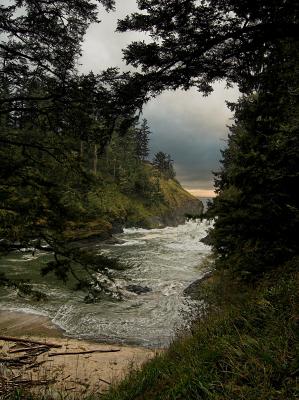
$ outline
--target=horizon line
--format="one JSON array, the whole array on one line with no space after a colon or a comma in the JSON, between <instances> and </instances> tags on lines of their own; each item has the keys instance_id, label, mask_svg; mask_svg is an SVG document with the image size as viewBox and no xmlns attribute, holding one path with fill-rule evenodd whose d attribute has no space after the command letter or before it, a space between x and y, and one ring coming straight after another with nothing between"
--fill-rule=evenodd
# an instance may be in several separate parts
<instances>
[{"instance_id":1,"label":"horizon line","mask_svg":"<svg viewBox=\"0 0 299 400\"><path fill-rule=\"evenodd\" d=\"M212 189L189 189L185 188L185 190L192 194L193 196L200 197L216 197L216 194L214 190Z\"/></svg>"}]
</instances>

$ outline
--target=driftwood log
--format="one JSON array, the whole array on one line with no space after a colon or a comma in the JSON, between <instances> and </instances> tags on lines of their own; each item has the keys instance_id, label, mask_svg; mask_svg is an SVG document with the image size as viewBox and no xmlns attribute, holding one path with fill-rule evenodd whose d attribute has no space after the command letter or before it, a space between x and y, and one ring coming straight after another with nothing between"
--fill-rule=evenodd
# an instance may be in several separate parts
<instances>
[{"instance_id":1,"label":"driftwood log","mask_svg":"<svg viewBox=\"0 0 299 400\"><path fill-rule=\"evenodd\" d=\"M64 347L58 344L44 341L25 339L17 337L5 336L0 336L0 340L13 343L8 345L8 349L5 353L0 355L0 364L2 364L0 374L0 399L3 392L8 396L12 394L17 388L22 387L26 390L29 390L35 386L47 386L59 381L57 376L52 379L43 378L39 379L39 376L33 380L31 370L39 367L45 363L51 361L48 357L76 355L82 355L96 353L114 353L121 351L121 349L114 348L103 350L95 349L83 351L62 351L54 352L54 348L57 349ZM111 383L104 379L98 377L98 380L110 385ZM42 353L46 353L46 358L39 360L38 358ZM81 382L75 382L73 383L86 385ZM72 390L76 388L74 387L70 389L65 390ZM30 370L28 374L25 373ZM67 376L64 381L68 378Z\"/></svg>"},{"instance_id":2,"label":"driftwood log","mask_svg":"<svg viewBox=\"0 0 299 400\"><path fill-rule=\"evenodd\" d=\"M110 349L108 350L92 350L76 352L63 352L51 353L47 355L50 357L65 355L78 355L96 353L105 353L118 352L121 350L119 349Z\"/></svg>"},{"instance_id":3,"label":"driftwood log","mask_svg":"<svg viewBox=\"0 0 299 400\"><path fill-rule=\"evenodd\" d=\"M44 346L55 348L60 348L63 346L61 345L60 345L52 343L39 341L26 339L19 338L6 336L0 336L0 340L18 343L22 343L26 344L26 343L30 344L34 344Z\"/></svg>"},{"instance_id":4,"label":"driftwood log","mask_svg":"<svg viewBox=\"0 0 299 400\"><path fill-rule=\"evenodd\" d=\"M49 346L45 345L38 345L40 346L35 346L19 348L20 349L9 350L9 353L11 354L25 352L31 351L30 352L38 350L49 350Z\"/></svg>"}]
</instances>

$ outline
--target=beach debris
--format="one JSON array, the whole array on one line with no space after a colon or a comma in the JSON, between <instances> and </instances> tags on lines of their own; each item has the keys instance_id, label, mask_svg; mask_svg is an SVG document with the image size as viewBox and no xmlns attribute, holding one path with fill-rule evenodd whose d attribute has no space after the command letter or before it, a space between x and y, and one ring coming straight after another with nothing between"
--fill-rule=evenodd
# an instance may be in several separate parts
<instances>
[{"instance_id":1,"label":"beach debris","mask_svg":"<svg viewBox=\"0 0 299 400\"><path fill-rule=\"evenodd\" d=\"M39 341L26 339L13 337L7 336L0 336L0 340L5 341L7 341L17 343L22 343L25 345L32 344L50 347L55 348L60 348L63 346L58 344L44 341Z\"/></svg>"},{"instance_id":2,"label":"beach debris","mask_svg":"<svg viewBox=\"0 0 299 400\"><path fill-rule=\"evenodd\" d=\"M38 345L40 346L36 346L28 348L28 346L24 348L25 347L14 349L10 349L9 352L11 354L19 353L30 350L31 351L42 350L46 350L46 352L49 348L49 346L45 345Z\"/></svg>"},{"instance_id":3,"label":"beach debris","mask_svg":"<svg viewBox=\"0 0 299 400\"><path fill-rule=\"evenodd\" d=\"M60 340L55 343L55 338L47 340L31 338L31 339L9 336L0 336L0 400L6 400L12 398L17 391L29 397L33 395L40 399L43 395L56 396L62 393L71 399L76 395L78 399L89 391L102 391L111 385L110 372L107 376L106 367L102 365L101 359L113 365L117 365L116 359L121 351L120 357L125 357L126 351L118 345L112 345L98 346L94 344L88 345L79 341ZM109 367L109 371L114 372L114 368ZM94 371L91 379L91 371Z\"/></svg>"},{"instance_id":4,"label":"beach debris","mask_svg":"<svg viewBox=\"0 0 299 400\"><path fill-rule=\"evenodd\" d=\"M51 357L65 355L78 355L96 353L107 353L118 352L121 350L119 349L111 349L103 350L95 349L97 350L93 350L74 352L65 352L49 353L48 356Z\"/></svg>"},{"instance_id":5,"label":"beach debris","mask_svg":"<svg viewBox=\"0 0 299 400\"><path fill-rule=\"evenodd\" d=\"M52 343L7 336L0 336L0 341L11 343L2 347L0 354L0 393L8 396L16 391L14 390L21 388L26 390L30 390L34 387L41 386L48 386L56 382L56 376L51 375L51 379L48 379L46 374L32 376L32 372L46 362L46 360L39 361L38 357L44 353L48 352L53 348L60 348L63 346L53 343Z\"/></svg>"},{"instance_id":6,"label":"beach debris","mask_svg":"<svg viewBox=\"0 0 299 400\"><path fill-rule=\"evenodd\" d=\"M98 378L98 380L105 383L109 385L111 385L111 382L108 381L101 378Z\"/></svg>"}]
</instances>

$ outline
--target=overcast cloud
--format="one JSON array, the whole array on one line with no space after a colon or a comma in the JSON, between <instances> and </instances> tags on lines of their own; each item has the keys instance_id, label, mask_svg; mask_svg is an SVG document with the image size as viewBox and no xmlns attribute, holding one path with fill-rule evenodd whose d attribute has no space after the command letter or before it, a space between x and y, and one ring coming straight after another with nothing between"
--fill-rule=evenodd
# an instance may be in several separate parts
<instances>
[{"instance_id":1,"label":"overcast cloud","mask_svg":"<svg viewBox=\"0 0 299 400\"><path fill-rule=\"evenodd\" d=\"M226 125L230 124L231 114L225 104L225 100L233 101L239 96L236 89L224 90L224 84L220 83L215 85L215 91L208 97L204 97L195 90L187 91L167 92L149 102L144 109L144 115L147 119L152 132L151 143L151 155L160 150L170 154L174 160L178 178L185 188L201 196L210 195L213 188L213 178L212 171L219 169L220 149L225 147L225 141L227 137L227 130ZM146 39L144 35L135 32L123 33L115 33L117 19L121 18L137 9L135 0L128 0L124 1L118 0L116 4L116 12L107 14L103 10L100 14L101 23L92 25L88 30L83 48L83 55L81 59L81 72L93 71L96 73L108 67L117 66L124 70L130 69L122 60L121 49L133 40Z\"/></svg>"}]
</instances>

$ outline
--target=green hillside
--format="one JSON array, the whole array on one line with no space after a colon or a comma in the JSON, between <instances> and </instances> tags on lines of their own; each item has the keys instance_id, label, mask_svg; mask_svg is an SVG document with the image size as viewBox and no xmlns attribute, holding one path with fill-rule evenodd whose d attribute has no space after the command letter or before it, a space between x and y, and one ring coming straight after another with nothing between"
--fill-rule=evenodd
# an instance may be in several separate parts
<instances>
[{"instance_id":1,"label":"green hillside","mask_svg":"<svg viewBox=\"0 0 299 400\"><path fill-rule=\"evenodd\" d=\"M199 216L202 214L203 208L202 203L183 188L175 178L170 179L161 174L149 163L142 162L138 164L138 173L141 174L144 180L144 188L140 187L136 190L128 191L123 189L120 183L116 181L107 173L102 173L94 190L87 193L87 206L85 210L86 220L82 222L69 222L67 231L65 233L66 237L71 240L86 239L93 237L99 237L105 239L110 237L113 232L118 232L124 227L137 226L135 227L154 228L175 225L185 222L185 214Z\"/></svg>"}]
</instances>

